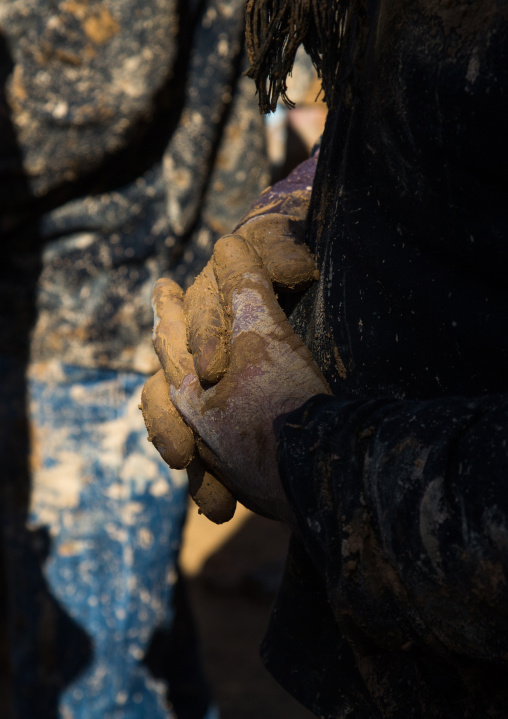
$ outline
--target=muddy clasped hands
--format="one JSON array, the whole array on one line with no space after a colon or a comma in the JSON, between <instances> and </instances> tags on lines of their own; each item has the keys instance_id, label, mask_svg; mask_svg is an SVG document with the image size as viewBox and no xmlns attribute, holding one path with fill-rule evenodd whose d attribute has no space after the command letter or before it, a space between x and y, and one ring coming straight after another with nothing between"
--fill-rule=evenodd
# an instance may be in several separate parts
<instances>
[{"instance_id":1,"label":"muddy clasped hands","mask_svg":"<svg viewBox=\"0 0 508 719\"><path fill-rule=\"evenodd\" d=\"M308 286L317 276L312 256L299 239L304 221L296 215L286 216L277 211L256 214L256 206L235 233L218 240L211 260L184 297L182 290L172 281L161 278L154 289L153 302L155 315L154 345L163 369L148 381L142 394L142 408L149 436L166 462L173 468L188 468L190 492L202 512L213 521L219 523L226 521L234 514L237 498L250 508L262 514L291 521L290 512L283 494L277 471L274 420L295 409L313 395L330 391L307 349L294 333L276 299L273 286L291 291ZM280 209L272 202L272 209Z\"/></svg>"}]
</instances>

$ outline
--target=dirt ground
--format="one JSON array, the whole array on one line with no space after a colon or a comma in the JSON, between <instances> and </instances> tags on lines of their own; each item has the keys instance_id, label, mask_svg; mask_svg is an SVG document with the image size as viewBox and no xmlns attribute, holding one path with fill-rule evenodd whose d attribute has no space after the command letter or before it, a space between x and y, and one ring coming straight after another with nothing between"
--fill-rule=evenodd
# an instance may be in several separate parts
<instances>
[{"instance_id":1,"label":"dirt ground","mask_svg":"<svg viewBox=\"0 0 508 719\"><path fill-rule=\"evenodd\" d=\"M311 719L312 715L279 686L263 666L259 657L259 646L266 628L283 567L288 539L287 531L279 524L254 515L239 506L233 520L226 525L216 526L199 514L191 503L181 560L183 572L187 576L190 597L200 637L205 670L221 713L221 719Z\"/></svg>"}]
</instances>

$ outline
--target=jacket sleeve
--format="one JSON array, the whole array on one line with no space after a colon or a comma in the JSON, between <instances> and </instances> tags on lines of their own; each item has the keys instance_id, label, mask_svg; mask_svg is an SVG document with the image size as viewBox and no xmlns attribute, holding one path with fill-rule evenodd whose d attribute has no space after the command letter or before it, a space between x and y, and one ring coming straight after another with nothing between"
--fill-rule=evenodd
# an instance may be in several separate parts
<instances>
[{"instance_id":1,"label":"jacket sleeve","mask_svg":"<svg viewBox=\"0 0 508 719\"><path fill-rule=\"evenodd\" d=\"M314 564L326 583L328 598L341 629L356 648L405 649L420 641L472 658L502 662L507 660L508 632L508 491L506 481L508 465L508 396L502 395L474 399L448 398L420 402L387 400L344 402L329 396L316 396L288 417L279 437L278 460L283 483L297 520L299 533Z\"/></svg>"}]
</instances>

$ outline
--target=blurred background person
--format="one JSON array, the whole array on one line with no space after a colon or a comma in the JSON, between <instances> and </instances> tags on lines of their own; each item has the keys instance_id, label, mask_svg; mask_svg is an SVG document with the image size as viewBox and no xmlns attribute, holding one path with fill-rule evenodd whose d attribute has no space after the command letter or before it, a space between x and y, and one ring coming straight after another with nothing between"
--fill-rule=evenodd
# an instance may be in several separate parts
<instances>
[{"instance_id":1,"label":"blurred background person","mask_svg":"<svg viewBox=\"0 0 508 719\"><path fill-rule=\"evenodd\" d=\"M323 98L320 80L309 56L301 46L296 53L293 67L287 81L288 105L278 98L275 110L265 115L267 134L267 146L271 169L271 182L275 183L283 179L300 163L306 160L323 132L327 111Z\"/></svg>"},{"instance_id":2,"label":"blurred background person","mask_svg":"<svg viewBox=\"0 0 508 719\"><path fill-rule=\"evenodd\" d=\"M2 464L0 565L2 716L25 719L138 717L199 719L215 715L199 665L185 593L178 581L178 555L187 502L186 474L168 470L148 442L138 405L141 386L157 367L152 349L150 295L155 278L167 274L187 286L207 261L216 238L231 229L268 182L263 121L257 109L251 80L242 77L244 0L178 2L171 0L11 0L0 4L0 222L3 256L0 274L0 455Z\"/></svg>"}]
</instances>

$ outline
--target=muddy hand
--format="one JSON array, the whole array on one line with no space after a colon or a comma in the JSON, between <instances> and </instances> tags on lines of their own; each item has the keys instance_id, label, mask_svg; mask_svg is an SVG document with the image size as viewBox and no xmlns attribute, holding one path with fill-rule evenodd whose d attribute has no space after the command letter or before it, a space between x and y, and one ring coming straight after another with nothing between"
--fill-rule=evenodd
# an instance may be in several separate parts
<instances>
[{"instance_id":1,"label":"muddy hand","mask_svg":"<svg viewBox=\"0 0 508 719\"><path fill-rule=\"evenodd\" d=\"M187 468L190 494L204 515L216 523L222 523L231 519L235 511L236 501L225 487L218 482L216 478L207 471L197 456L193 432L183 420L171 401L169 394L169 383L178 386L189 371L194 371L193 363L187 352L185 344L185 325L182 306L183 292L172 280L163 279L158 281L154 290L153 301L155 315L154 336L154 345L163 369L147 381L142 393L141 406L149 438L170 467L177 469Z\"/></svg>"},{"instance_id":2,"label":"muddy hand","mask_svg":"<svg viewBox=\"0 0 508 719\"><path fill-rule=\"evenodd\" d=\"M281 486L276 459L276 434L274 423L316 394L329 393L329 388L308 350L291 328L273 293L271 279L258 255L237 234L218 240L214 254L214 268L217 285L224 307L230 307L231 330L228 367L222 379L213 386L203 386L193 370L177 381L170 381L170 392L173 403L184 419L193 429L197 438L199 454L211 469L242 503L261 514L291 522L291 513Z\"/></svg>"},{"instance_id":3,"label":"muddy hand","mask_svg":"<svg viewBox=\"0 0 508 719\"><path fill-rule=\"evenodd\" d=\"M303 242L303 237L317 158L313 157L298 167L284 180L269 188L261 195L233 233L243 239L256 253L270 280L278 291L293 292L304 289L319 277L313 257ZM230 308L220 300L213 270L213 258L186 293L185 310L187 321L187 346L193 357L196 371L202 381L212 384L218 381L227 368L229 360L229 326L226 318Z\"/></svg>"}]
</instances>

